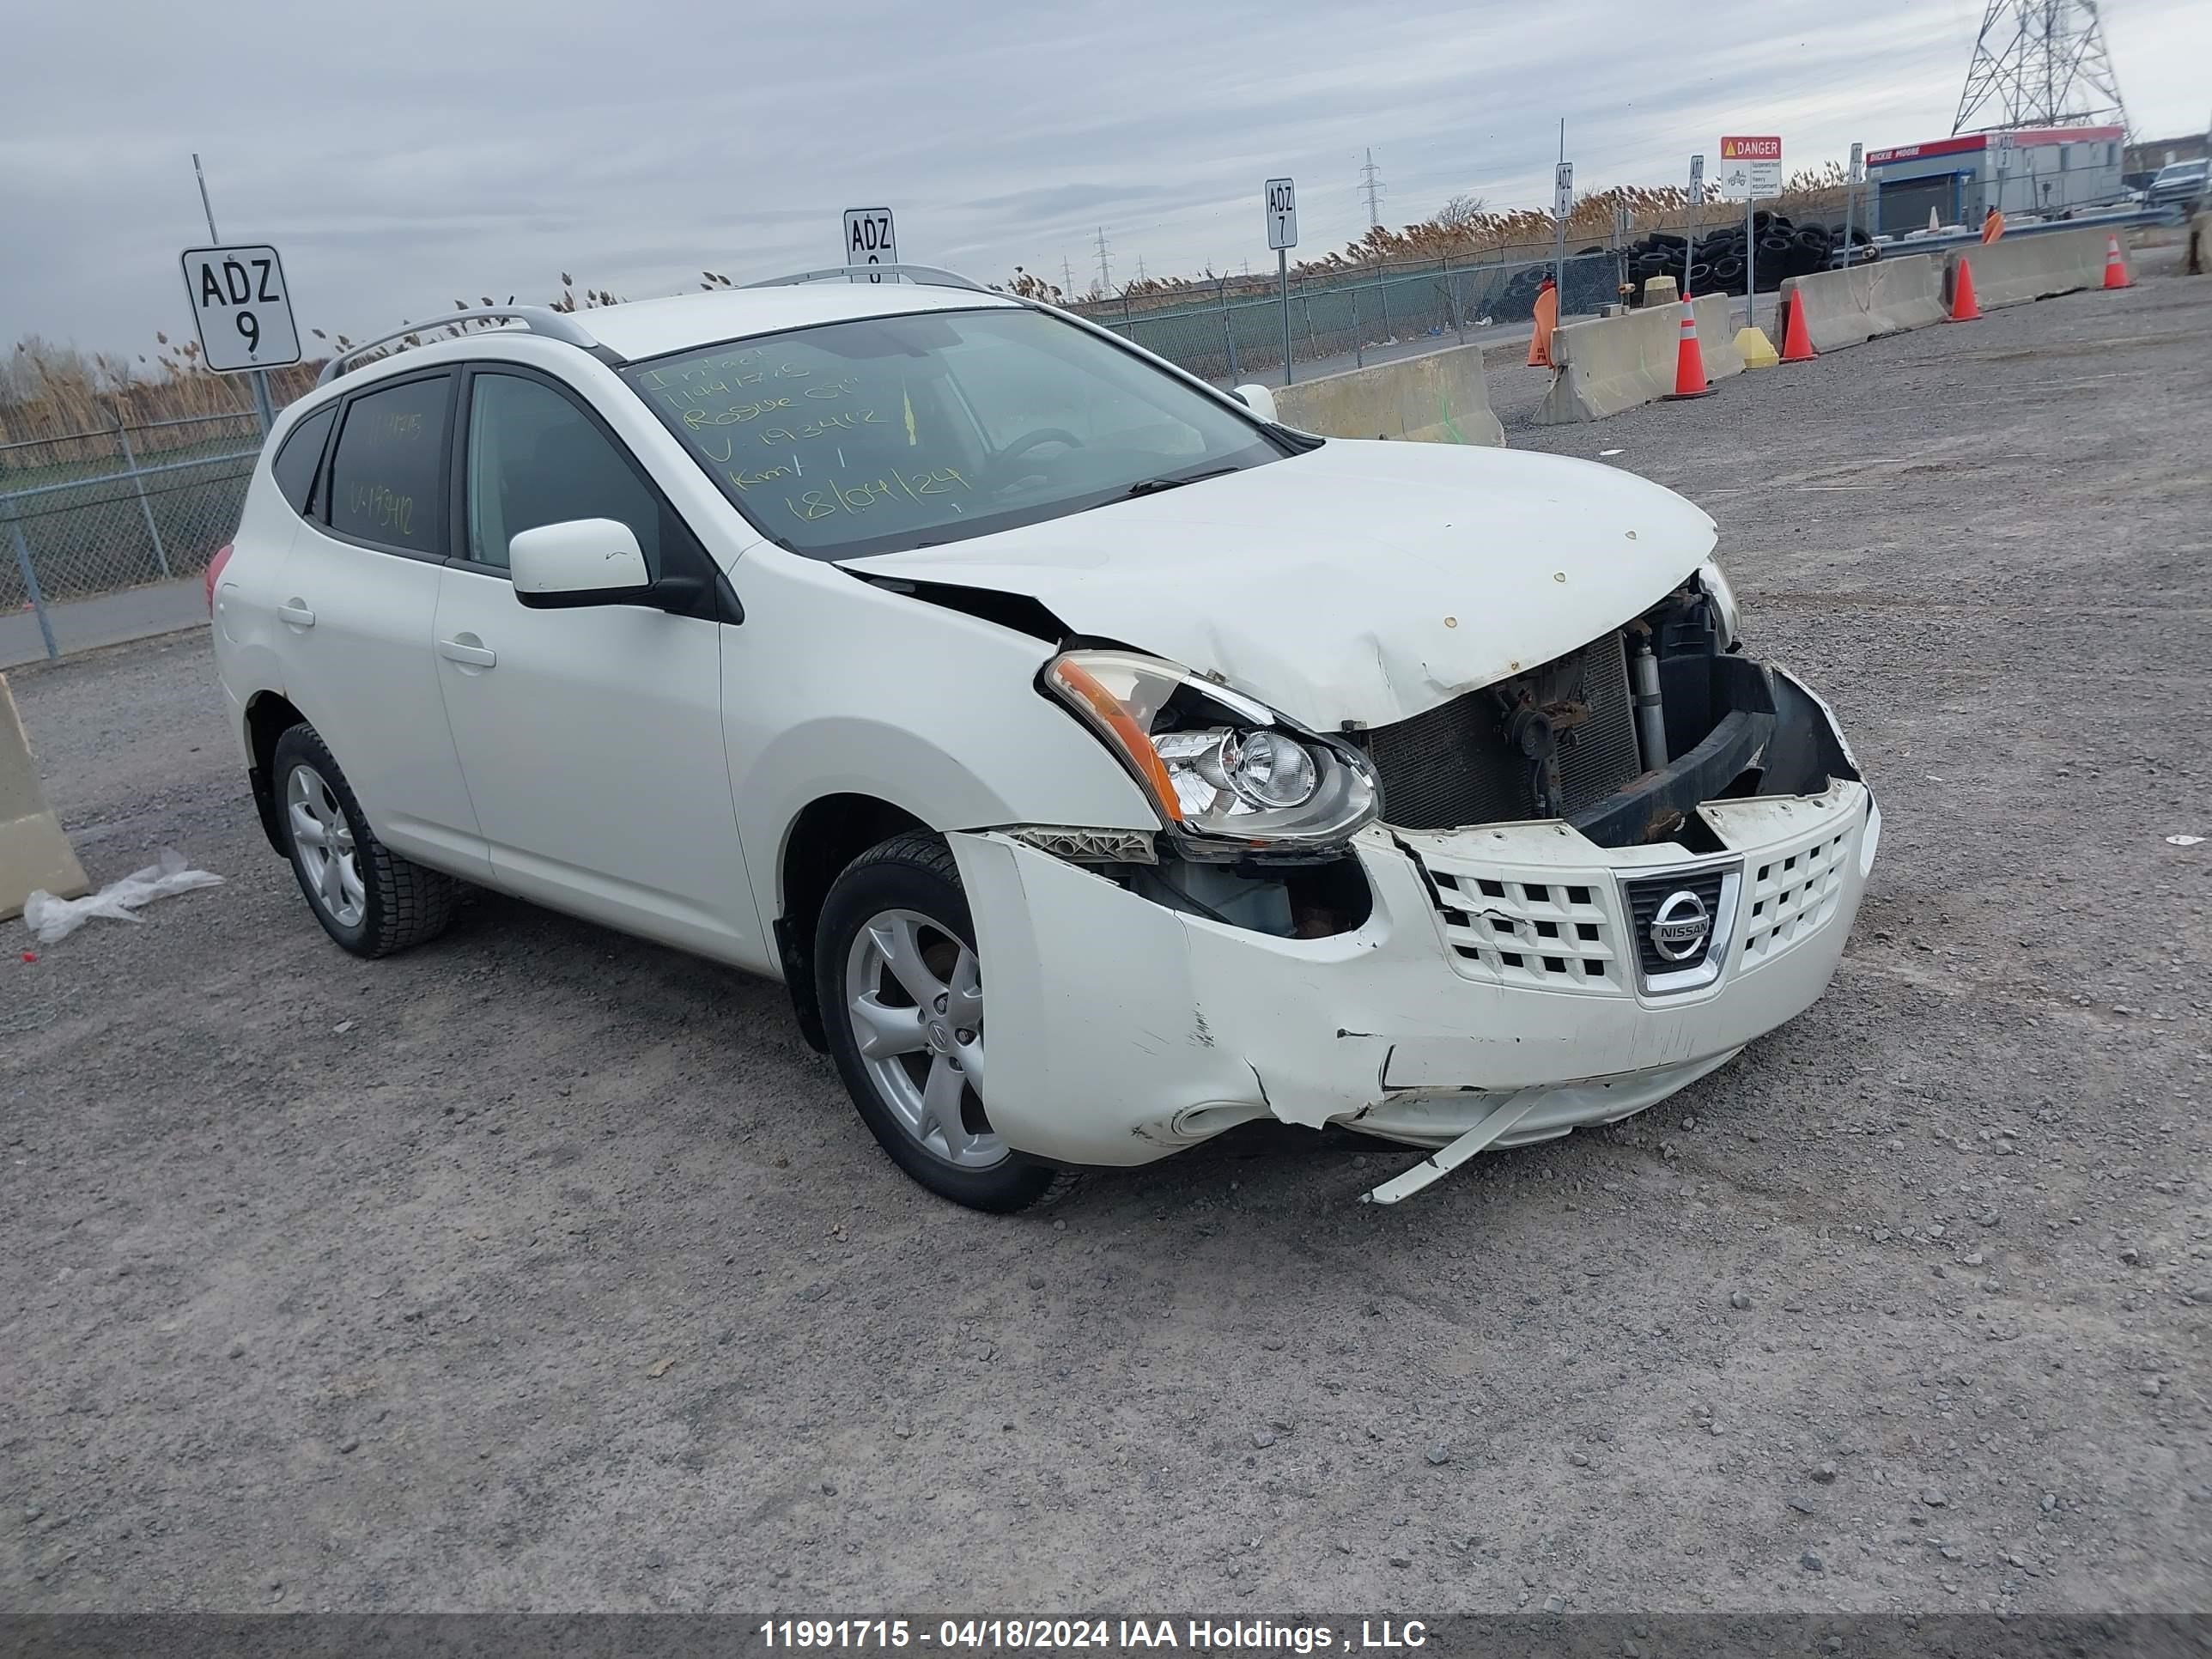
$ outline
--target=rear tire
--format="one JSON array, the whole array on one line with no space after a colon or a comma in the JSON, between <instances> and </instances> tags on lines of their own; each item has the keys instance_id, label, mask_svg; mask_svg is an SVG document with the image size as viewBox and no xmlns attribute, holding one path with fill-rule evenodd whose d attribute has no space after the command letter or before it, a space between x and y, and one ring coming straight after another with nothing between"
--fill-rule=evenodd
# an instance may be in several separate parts
<instances>
[{"instance_id":1,"label":"rear tire","mask_svg":"<svg viewBox=\"0 0 2212 1659\"><path fill-rule=\"evenodd\" d=\"M303 722L287 730L276 744L271 770L276 811L284 848L311 909L331 939L354 955L374 959L431 940L445 931L450 921L455 884L451 878L395 855L377 839L337 763L313 727Z\"/></svg>"},{"instance_id":2,"label":"rear tire","mask_svg":"<svg viewBox=\"0 0 2212 1659\"><path fill-rule=\"evenodd\" d=\"M951 849L937 836L906 833L879 844L855 860L834 883L817 924L815 952L817 994L833 1058L865 1124L892 1159L921 1186L955 1203L985 1212L1006 1213L1027 1208L1054 1187L1056 1171L1025 1158L1000 1140L984 1113L981 1088L987 1075L983 988L972 919Z\"/></svg>"}]
</instances>

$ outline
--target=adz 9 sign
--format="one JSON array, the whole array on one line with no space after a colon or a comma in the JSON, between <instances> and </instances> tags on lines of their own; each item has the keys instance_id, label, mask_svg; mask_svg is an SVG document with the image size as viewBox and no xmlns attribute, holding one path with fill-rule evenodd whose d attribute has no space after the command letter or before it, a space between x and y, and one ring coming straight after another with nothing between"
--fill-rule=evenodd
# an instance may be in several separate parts
<instances>
[{"instance_id":1,"label":"adz 9 sign","mask_svg":"<svg viewBox=\"0 0 2212 1659\"><path fill-rule=\"evenodd\" d=\"M855 268L848 281L882 282L881 272L866 272L864 268L898 263L892 211L887 208L846 209L843 216L846 265Z\"/></svg>"},{"instance_id":2,"label":"adz 9 sign","mask_svg":"<svg viewBox=\"0 0 2212 1659\"><path fill-rule=\"evenodd\" d=\"M279 257L271 246L194 247L182 252L182 264L204 364L219 373L236 373L283 367L300 362L301 351Z\"/></svg>"}]
</instances>

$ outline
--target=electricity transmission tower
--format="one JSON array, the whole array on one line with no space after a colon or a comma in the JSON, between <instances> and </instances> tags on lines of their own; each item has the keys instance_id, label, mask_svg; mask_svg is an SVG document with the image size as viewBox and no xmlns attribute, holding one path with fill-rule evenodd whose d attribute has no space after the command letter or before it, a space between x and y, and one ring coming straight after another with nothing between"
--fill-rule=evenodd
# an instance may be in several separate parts
<instances>
[{"instance_id":1,"label":"electricity transmission tower","mask_svg":"<svg viewBox=\"0 0 2212 1659\"><path fill-rule=\"evenodd\" d=\"M1063 283L1061 291L1064 300L1072 301L1076 297L1070 262L1064 253L1063 259Z\"/></svg>"},{"instance_id":2,"label":"electricity transmission tower","mask_svg":"<svg viewBox=\"0 0 2212 1659\"><path fill-rule=\"evenodd\" d=\"M1096 248L1099 264L1101 294L1109 294L1113 290L1109 260L1109 246L1104 228L1099 227L1096 240Z\"/></svg>"},{"instance_id":3,"label":"electricity transmission tower","mask_svg":"<svg viewBox=\"0 0 2212 1659\"><path fill-rule=\"evenodd\" d=\"M1953 126L1954 135L1971 130L1996 131L2081 125L2129 125L2104 37L2096 0L1989 0Z\"/></svg>"},{"instance_id":4,"label":"electricity transmission tower","mask_svg":"<svg viewBox=\"0 0 2212 1659\"><path fill-rule=\"evenodd\" d=\"M1379 203L1387 188L1380 179L1378 168L1373 159L1371 146L1365 151L1365 162L1361 170L1363 183L1359 189L1365 198L1370 227L1380 227Z\"/></svg>"}]
</instances>

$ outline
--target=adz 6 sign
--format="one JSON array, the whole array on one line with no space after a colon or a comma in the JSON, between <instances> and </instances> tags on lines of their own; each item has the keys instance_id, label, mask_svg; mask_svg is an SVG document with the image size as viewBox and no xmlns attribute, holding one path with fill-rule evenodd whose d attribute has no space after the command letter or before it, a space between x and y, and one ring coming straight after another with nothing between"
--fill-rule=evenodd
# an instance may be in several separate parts
<instances>
[{"instance_id":1,"label":"adz 6 sign","mask_svg":"<svg viewBox=\"0 0 2212 1659\"><path fill-rule=\"evenodd\" d=\"M270 246L197 247L184 251L181 262L205 365L216 372L234 373L283 367L299 362L301 352L277 251Z\"/></svg>"}]
</instances>

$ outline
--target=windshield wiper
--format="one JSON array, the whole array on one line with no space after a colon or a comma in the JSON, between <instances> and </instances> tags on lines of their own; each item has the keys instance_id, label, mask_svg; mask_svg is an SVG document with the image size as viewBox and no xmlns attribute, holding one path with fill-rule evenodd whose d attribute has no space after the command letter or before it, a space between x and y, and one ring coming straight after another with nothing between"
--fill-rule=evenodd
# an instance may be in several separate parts
<instances>
[{"instance_id":1,"label":"windshield wiper","mask_svg":"<svg viewBox=\"0 0 2212 1659\"><path fill-rule=\"evenodd\" d=\"M1243 470L1239 466L1229 465L1177 477L1160 477L1142 480L1130 486L1123 494L1127 496L1141 496L1229 474Z\"/></svg>"}]
</instances>

